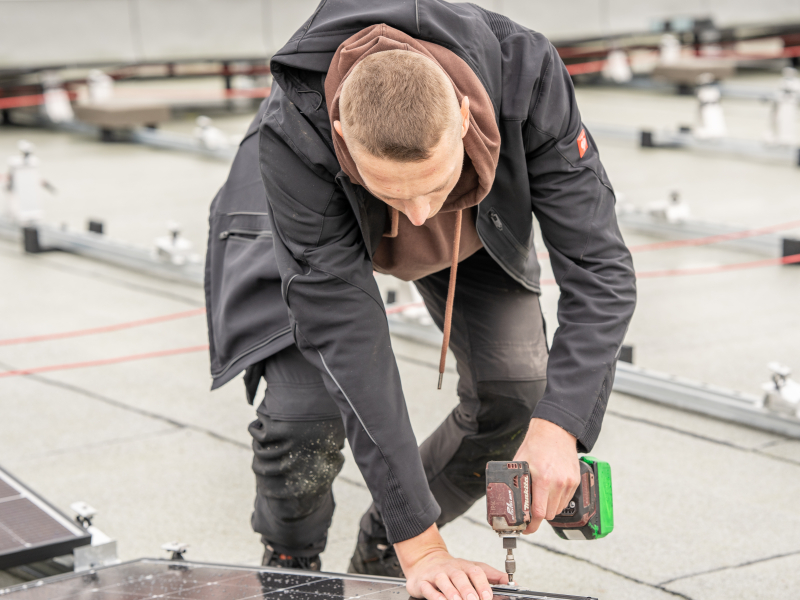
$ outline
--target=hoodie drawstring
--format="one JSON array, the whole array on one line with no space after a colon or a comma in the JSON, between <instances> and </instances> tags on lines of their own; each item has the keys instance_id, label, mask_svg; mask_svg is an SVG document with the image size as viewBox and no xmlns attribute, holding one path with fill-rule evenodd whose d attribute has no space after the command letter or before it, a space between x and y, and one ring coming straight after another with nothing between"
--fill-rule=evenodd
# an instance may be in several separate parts
<instances>
[{"instance_id":1,"label":"hoodie drawstring","mask_svg":"<svg viewBox=\"0 0 800 600\"><path fill-rule=\"evenodd\" d=\"M445 312L443 332L443 338L439 368L439 376L437 389L441 389L451 331L452 317L457 269L459 257L462 217L463 209L456 212L455 229L455 233L453 243L453 252L450 277L449 281Z\"/></svg>"}]
</instances>

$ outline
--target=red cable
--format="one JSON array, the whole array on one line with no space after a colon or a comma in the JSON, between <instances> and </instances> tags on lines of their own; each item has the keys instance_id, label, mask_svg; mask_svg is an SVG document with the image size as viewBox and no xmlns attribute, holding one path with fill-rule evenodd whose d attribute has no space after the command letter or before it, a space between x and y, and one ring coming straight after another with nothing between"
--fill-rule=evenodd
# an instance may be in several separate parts
<instances>
[{"instance_id":1,"label":"red cable","mask_svg":"<svg viewBox=\"0 0 800 600\"><path fill-rule=\"evenodd\" d=\"M598 60L600 61L595 61L571 64L566 66L567 72L571 75L577 75L602 71L607 61L605 60Z\"/></svg>"},{"instance_id":2,"label":"red cable","mask_svg":"<svg viewBox=\"0 0 800 600\"><path fill-rule=\"evenodd\" d=\"M117 99L146 96L151 99L163 98L172 100L179 99L207 99L212 100L230 98L264 98L269 96L270 88L208 90L182 90L178 89L172 90L157 89L151 90L137 90L142 93L123 92L116 95ZM0 98L0 110L25 107L38 106L45 103L44 94L33 94L35 95L17 96ZM78 96L75 92L69 91L68 96L72 101Z\"/></svg>"},{"instance_id":3,"label":"red cable","mask_svg":"<svg viewBox=\"0 0 800 600\"><path fill-rule=\"evenodd\" d=\"M44 104L44 94L33 94L35 95L15 96L0 98L0 110L6 109L35 106ZM78 95L72 91L67 91L67 94L70 100L74 100Z\"/></svg>"},{"instance_id":4,"label":"red cable","mask_svg":"<svg viewBox=\"0 0 800 600\"><path fill-rule=\"evenodd\" d=\"M629 247L630 252L645 252L654 250L667 249L678 247L707 245L721 242L758 236L783 230L792 229L800 227L800 220L755 229L713 235L705 237L682 240L676 240L646 244Z\"/></svg>"},{"instance_id":5,"label":"red cable","mask_svg":"<svg viewBox=\"0 0 800 600\"><path fill-rule=\"evenodd\" d=\"M122 330L142 326L199 315L205 313L205 308L192 309L192 310L169 314L161 316L127 322L111 325L66 332L0 340L0 346L6 346L52 340L83 336Z\"/></svg>"},{"instance_id":6,"label":"red cable","mask_svg":"<svg viewBox=\"0 0 800 600\"><path fill-rule=\"evenodd\" d=\"M652 278L678 276L687 275L710 274L768 266L791 264L800 263L800 254L796 254L788 256L742 263L738 263L709 267L699 267L679 269L667 269L641 272L636 274L637 279L646 278Z\"/></svg>"},{"instance_id":7,"label":"red cable","mask_svg":"<svg viewBox=\"0 0 800 600\"><path fill-rule=\"evenodd\" d=\"M396 306L391 306L385 310L387 315L402 312L407 309L417 307L424 306L424 302L411 302L413 303L408 303Z\"/></svg>"},{"instance_id":8,"label":"red cable","mask_svg":"<svg viewBox=\"0 0 800 600\"><path fill-rule=\"evenodd\" d=\"M0 373L0 378L27 375L48 372L100 366L153 358L171 356L208 350L209 346L205 345L194 346L105 359L22 369ZM637 273L638 279L687 275L708 274L773 265L800 263L800 254L796 254L785 257L711 267L706 267L649 271ZM556 283L553 279L540 281L542 285L552 285ZM395 308L408 308L410 304Z\"/></svg>"},{"instance_id":9,"label":"red cable","mask_svg":"<svg viewBox=\"0 0 800 600\"><path fill-rule=\"evenodd\" d=\"M696 267L635 272L637 279L667 277L689 275L713 274L722 272L770 266L800 263L800 253L788 256L741 263L736 263L710 267ZM556 280L554 279L541 280L541 285L556 285Z\"/></svg>"},{"instance_id":10,"label":"red cable","mask_svg":"<svg viewBox=\"0 0 800 600\"><path fill-rule=\"evenodd\" d=\"M209 346L207 345L194 346L125 356L97 360L29 368L10 371L0 373L0 378L34 374L56 371L108 365L139 360L190 353L208 350Z\"/></svg>"},{"instance_id":11,"label":"red cable","mask_svg":"<svg viewBox=\"0 0 800 600\"><path fill-rule=\"evenodd\" d=\"M632 252L643 252L681 247L708 245L720 242L759 236L783 230L794 229L800 227L800 220L797 220L766 227L714 235L704 237L679 240L675 240L630 246L628 249ZM541 252L537 254L537 258L549 258L549 252Z\"/></svg>"},{"instance_id":12,"label":"red cable","mask_svg":"<svg viewBox=\"0 0 800 600\"><path fill-rule=\"evenodd\" d=\"M0 98L0 109L7 109L40 105L44 103L44 94L35 94L37 95L18 96L14 97Z\"/></svg>"}]
</instances>

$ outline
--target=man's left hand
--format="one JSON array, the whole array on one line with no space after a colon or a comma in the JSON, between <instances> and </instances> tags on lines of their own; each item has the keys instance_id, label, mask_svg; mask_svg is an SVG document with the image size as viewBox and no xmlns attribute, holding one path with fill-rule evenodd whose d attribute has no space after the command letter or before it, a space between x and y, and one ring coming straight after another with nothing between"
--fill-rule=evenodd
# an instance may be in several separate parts
<instances>
[{"instance_id":1,"label":"man's left hand","mask_svg":"<svg viewBox=\"0 0 800 600\"><path fill-rule=\"evenodd\" d=\"M394 547L407 581L406 587L409 594L415 598L424 598L428 600L492 600L493 596L491 584L508 584L508 578L506 574L486 564L455 558L449 554L436 525L434 523L424 532L413 538L395 543Z\"/></svg>"},{"instance_id":2,"label":"man's left hand","mask_svg":"<svg viewBox=\"0 0 800 600\"><path fill-rule=\"evenodd\" d=\"M564 509L572 498L580 482L580 469L577 452L576 440L574 436L555 424L545 420L534 418L523 442L513 460L527 461L530 467L532 490L531 523L523 533L528 534L535 532L541 524L542 520L551 520Z\"/></svg>"}]
</instances>

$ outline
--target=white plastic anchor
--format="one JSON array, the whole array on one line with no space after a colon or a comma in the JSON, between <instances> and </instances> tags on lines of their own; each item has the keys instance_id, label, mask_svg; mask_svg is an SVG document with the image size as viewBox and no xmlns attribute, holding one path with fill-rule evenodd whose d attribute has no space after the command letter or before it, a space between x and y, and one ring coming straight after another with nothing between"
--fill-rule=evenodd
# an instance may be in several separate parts
<instances>
[{"instance_id":1,"label":"white plastic anchor","mask_svg":"<svg viewBox=\"0 0 800 600\"><path fill-rule=\"evenodd\" d=\"M222 150L230 148L232 144L228 136L218 128L213 126L211 118L202 115L197 117L196 122L196 126L193 132L194 138L199 142L201 146L210 150Z\"/></svg>"},{"instance_id":2,"label":"white plastic anchor","mask_svg":"<svg viewBox=\"0 0 800 600\"><path fill-rule=\"evenodd\" d=\"M796 141L797 106L800 99L800 81L797 70L791 67L785 67L782 72L783 76L778 89L770 102L769 127L766 138L768 143L780 145L794 146Z\"/></svg>"},{"instance_id":3,"label":"white plastic anchor","mask_svg":"<svg viewBox=\"0 0 800 600\"><path fill-rule=\"evenodd\" d=\"M11 156L8 160L8 173L6 186L7 202L6 211L13 220L22 225L26 225L41 220L43 216L42 197L42 189L48 189L52 192L52 187L42 179L40 172L40 161L34 154L34 145L25 140L20 140L18 144L19 154Z\"/></svg>"},{"instance_id":4,"label":"white plastic anchor","mask_svg":"<svg viewBox=\"0 0 800 600\"><path fill-rule=\"evenodd\" d=\"M615 49L609 52L602 73L605 78L618 83L626 83L632 80L633 76L626 51Z\"/></svg>"},{"instance_id":5,"label":"white plastic anchor","mask_svg":"<svg viewBox=\"0 0 800 600\"><path fill-rule=\"evenodd\" d=\"M791 371L788 367L776 362L770 362L767 367L772 371L772 380L761 387L765 392L763 403L765 408L775 413L788 415L800 418L800 384L790 378Z\"/></svg>"},{"instance_id":6,"label":"white plastic anchor","mask_svg":"<svg viewBox=\"0 0 800 600\"><path fill-rule=\"evenodd\" d=\"M681 44L677 37L669 33L665 33L661 38L659 48L659 63L665 65L675 64L681 60Z\"/></svg>"},{"instance_id":7,"label":"white plastic anchor","mask_svg":"<svg viewBox=\"0 0 800 600\"><path fill-rule=\"evenodd\" d=\"M62 123L74 121L74 114L69 97L63 86L58 74L51 72L47 72L42 77L42 83L44 90L44 104L43 106L46 117L53 123Z\"/></svg>"},{"instance_id":8,"label":"white plastic anchor","mask_svg":"<svg viewBox=\"0 0 800 600\"><path fill-rule=\"evenodd\" d=\"M193 246L190 241L180 236L180 225L176 222L172 221L167 224L169 235L160 237L155 240L155 251L156 257L163 261L179 266L189 263L199 262L199 258L197 254L193 252Z\"/></svg>"},{"instance_id":9,"label":"white plastic anchor","mask_svg":"<svg viewBox=\"0 0 800 600\"><path fill-rule=\"evenodd\" d=\"M89 73L86 81L87 85L89 100L92 103L101 103L106 102L112 99L114 94L114 79L102 71L97 69L92 69Z\"/></svg>"},{"instance_id":10,"label":"white plastic anchor","mask_svg":"<svg viewBox=\"0 0 800 600\"><path fill-rule=\"evenodd\" d=\"M712 73L704 73L698 77L697 99L698 103L698 124L694 131L694 135L697 139L706 140L715 140L725 137L727 130L721 104L721 91Z\"/></svg>"},{"instance_id":11,"label":"white plastic anchor","mask_svg":"<svg viewBox=\"0 0 800 600\"><path fill-rule=\"evenodd\" d=\"M672 191L667 202L659 202L651 204L648 208L648 212L652 215L669 223L680 223L686 221L690 216L690 209L687 203L683 201L678 191Z\"/></svg>"}]
</instances>

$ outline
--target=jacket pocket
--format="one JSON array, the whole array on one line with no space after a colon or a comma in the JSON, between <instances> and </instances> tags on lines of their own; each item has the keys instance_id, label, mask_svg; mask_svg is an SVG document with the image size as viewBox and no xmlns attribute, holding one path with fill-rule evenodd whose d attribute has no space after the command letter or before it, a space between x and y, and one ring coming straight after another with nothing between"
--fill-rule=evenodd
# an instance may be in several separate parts
<instances>
[{"instance_id":1,"label":"jacket pocket","mask_svg":"<svg viewBox=\"0 0 800 600\"><path fill-rule=\"evenodd\" d=\"M274 252L271 222L267 213L216 214L211 221L205 285L211 345L212 375L216 377L223 373L236 361L267 343L278 333L289 327L288 313L281 295L281 283Z\"/></svg>"},{"instance_id":2,"label":"jacket pocket","mask_svg":"<svg viewBox=\"0 0 800 600\"><path fill-rule=\"evenodd\" d=\"M505 238L522 257L527 258L529 254L529 248L527 248L519 242L511 232L508 227L505 226L496 210L493 208L489 210L488 215L493 225Z\"/></svg>"}]
</instances>

